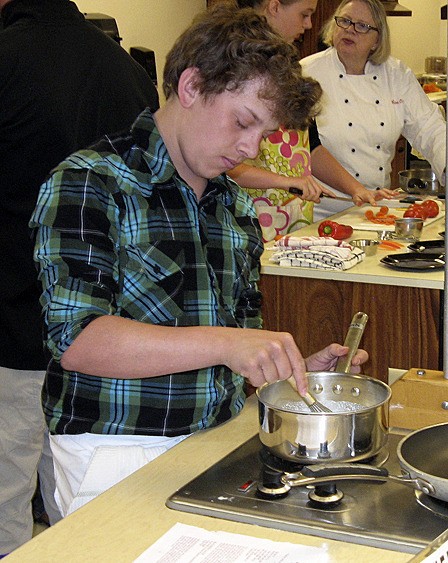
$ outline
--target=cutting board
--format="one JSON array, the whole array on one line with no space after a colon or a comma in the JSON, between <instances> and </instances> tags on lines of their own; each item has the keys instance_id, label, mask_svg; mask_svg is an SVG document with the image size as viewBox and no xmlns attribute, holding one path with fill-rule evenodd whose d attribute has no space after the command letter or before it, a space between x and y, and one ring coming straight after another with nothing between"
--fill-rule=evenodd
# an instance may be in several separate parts
<instances>
[{"instance_id":1,"label":"cutting board","mask_svg":"<svg viewBox=\"0 0 448 563\"><path fill-rule=\"evenodd\" d=\"M378 207L368 206L356 207L352 207L346 210L346 212L339 216L337 220L338 223L344 224L352 226L354 230L377 231L394 231L394 225L386 225L378 224L368 221L365 217L365 212L368 210L372 210L375 215L378 212L380 205ZM388 204L384 203L389 206L389 213L395 215L399 218L402 218L409 205L396 202L392 202ZM437 201L441 212L434 218L428 218L424 223L424 227L439 219L444 217L444 203Z\"/></svg>"}]
</instances>

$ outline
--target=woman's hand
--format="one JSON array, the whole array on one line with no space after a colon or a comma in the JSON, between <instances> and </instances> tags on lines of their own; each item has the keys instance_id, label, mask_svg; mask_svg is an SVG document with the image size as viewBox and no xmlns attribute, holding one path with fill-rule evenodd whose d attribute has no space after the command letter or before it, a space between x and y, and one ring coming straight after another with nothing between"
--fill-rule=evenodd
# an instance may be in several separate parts
<instances>
[{"instance_id":1,"label":"woman's hand","mask_svg":"<svg viewBox=\"0 0 448 563\"><path fill-rule=\"evenodd\" d=\"M352 198L355 205L360 206L366 203L373 206L376 206L378 200L391 199L397 196L398 192L394 190L387 189L373 190L369 190L363 187L361 187L352 193Z\"/></svg>"},{"instance_id":2,"label":"woman's hand","mask_svg":"<svg viewBox=\"0 0 448 563\"><path fill-rule=\"evenodd\" d=\"M339 358L346 355L349 351L348 347L335 343L334 343L304 359L305 361L307 371L329 371L334 369ZM352 360L352 364L351 373L359 373L361 370L361 365L365 363L368 359L368 353L364 350L358 349Z\"/></svg>"},{"instance_id":3,"label":"woman's hand","mask_svg":"<svg viewBox=\"0 0 448 563\"><path fill-rule=\"evenodd\" d=\"M324 186L312 176L306 176L302 177L287 177L287 186L285 185L285 189L293 188L290 193L295 193L295 190L299 190L303 193L299 197L304 200L311 201L319 204L321 195L324 193L330 196L336 195L330 190ZM285 181L286 177L284 177Z\"/></svg>"},{"instance_id":4,"label":"woman's hand","mask_svg":"<svg viewBox=\"0 0 448 563\"><path fill-rule=\"evenodd\" d=\"M382 189L376 190L373 192L375 197L375 200L387 199L391 199L399 195L399 191L397 190L393 190L384 188Z\"/></svg>"}]
</instances>

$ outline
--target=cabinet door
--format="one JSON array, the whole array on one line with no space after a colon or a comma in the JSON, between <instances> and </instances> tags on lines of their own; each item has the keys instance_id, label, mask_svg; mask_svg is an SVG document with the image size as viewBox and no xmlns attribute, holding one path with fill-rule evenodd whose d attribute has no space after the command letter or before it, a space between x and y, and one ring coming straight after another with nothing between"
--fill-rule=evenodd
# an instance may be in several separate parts
<instances>
[{"instance_id":1,"label":"cabinet door","mask_svg":"<svg viewBox=\"0 0 448 563\"><path fill-rule=\"evenodd\" d=\"M396 144L395 156L392 162L391 179L391 188L393 189L399 187L399 178L398 173L406 169L407 167L407 143L406 139L401 135Z\"/></svg>"}]
</instances>

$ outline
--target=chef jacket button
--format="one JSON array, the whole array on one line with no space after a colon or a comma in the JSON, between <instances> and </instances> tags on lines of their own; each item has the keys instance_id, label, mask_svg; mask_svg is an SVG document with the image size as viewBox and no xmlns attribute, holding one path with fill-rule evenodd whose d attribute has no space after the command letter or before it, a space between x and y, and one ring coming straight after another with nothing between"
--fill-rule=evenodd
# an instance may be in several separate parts
<instances>
[{"instance_id":1,"label":"chef jacket button","mask_svg":"<svg viewBox=\"0 0 448 563\"><path fill-rule=\"evenodd\" d=\"M380 145L377 145L376 148L379 149L381 148Z\"/></svg>"},{"instance_id":2,"label":"chef jacket button","mask_svg":"<svg viewBox=\"0 0 448 563\"><path fill-rule=\"evenodd\" d=\"M378 100L376 100L375 103L378 104L381 102Z\"/></svg>"},{"instance_id":3,"label":"chef jacket button","mask_svg":"<svg viewBox=\"0 0 448 563\"><path fill-rule=\"evenodd\" d=\"M353 123L352 125L352 122L349 122L348 125L350 127L352 127Z\"/></svg>"},{"instance_id":4,"label":"chef jacket button","mask_svg":"<svg viewBox=\"0 0 448 563\"><path fill-rule=\"evenodd\" d=\"M340 74L339 77L340 78L342 79L343 78L343 74Z\"/></svg>"},{"instance_id":5,"label":"chef jacket button","mask_svg":"<svg viewBox=\"0 0 448 563\"><path fill-rule=\"evenodd\" d=\"M377 80L377 76L375 76L377 75L373 76L373 80Z\"/></svg>"},{"instance_id":6,"label":"chef jacket button","mask_svg":"<svg viewBox=\"0 0 448 563\"><path fill-rule=\"evenodd\" d=\"M346 99L344 100L346 104L350 102L348 101L350 100Z\"/></svg>"},{"instance_id":7,"label":"chef jacket button","mask_svg":"<svg viewBox=\"0 0 448 563\"><path fill-rule=\"evenodd\" d=\"M384 122L381 122L380 125L383 126L384 126Z\"/></svg>"},{"instance_id":8,"label":"chef jacket button","mask_svg":"<svg viewBox=\"0 0 448 563\"><path fill-rule=\"evenodd\" d=\"M357 152L356 151L355 148L352 148L351 151L353 153Z\"/></svg>"},{"instance_id":9,"label":"chef jacket button","mask_svg":"<svg viewBox=\"0 0 448 563\"><path fill-rule=\"evenodd\" d=\"M379 167L379 171L383 171L383 167Z\"/></svg>"},{"instance_id":10,"label":"chef jacket button","mask_svg":"<svg viewBox=\"0 0 448 563\"><path fill-rule=\"evenodd\" d=\"M358 178L360 176L359 173L356 173L355 176L356 177Z\"/></svg>"}]
</instances>

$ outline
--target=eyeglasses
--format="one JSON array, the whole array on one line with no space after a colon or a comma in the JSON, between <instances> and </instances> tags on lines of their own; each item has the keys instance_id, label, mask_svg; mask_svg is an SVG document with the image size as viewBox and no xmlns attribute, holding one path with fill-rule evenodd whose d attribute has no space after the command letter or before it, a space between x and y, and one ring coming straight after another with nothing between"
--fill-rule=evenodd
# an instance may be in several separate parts
<instances>
[{"instance_id":1,"label":"eyeglasses","mask_svg":"<svg viewBox=\"0 0 448 563\"><path fill-rule=\"evenodd\" d=\"M354 22L347 18L335 16L334 19L337 26L343 29L348 29L352 24L355 31L360 34L367 34L370 30L379 32L379 29L375 27L365 23L361 22Z\"/></svg>"}]
</instances>

